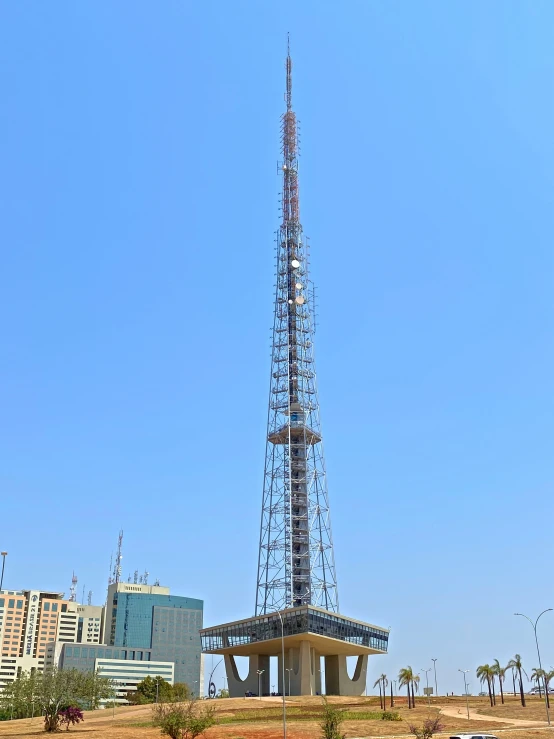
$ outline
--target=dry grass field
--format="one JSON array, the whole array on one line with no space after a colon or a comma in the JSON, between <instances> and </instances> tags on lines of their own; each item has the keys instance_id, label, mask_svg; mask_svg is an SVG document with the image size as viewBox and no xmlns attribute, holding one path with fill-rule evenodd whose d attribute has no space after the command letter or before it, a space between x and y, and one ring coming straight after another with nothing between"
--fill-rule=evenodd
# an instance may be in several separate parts
<instances>
[{"instance_id":1,"label":"dry grass field","mask_svg":"<svg viewBox=\"0 0 554 739\"><path fill-rule=\"evenodd\" d=\"M453 715L444 715L445 732L439 736L447 737L455 731L491 732L507 739L529 739L549 736L538 699L531 699L528 709L524 709L512 699L507 705L491 709L486 699L472 698L469 704L473 716L482 715L482 720L474 719L468 722L465 710L465 700L459 698L437 699L429 708L424 700L420 699L416 708L409 712L404 699L395 707L403 720L394 722L366 718L367 713L379 711L378 698L329 698L330 702L337 704L349 712L343 731L348 739L366 737L390 739L409 736L409 723L421 724L425 718L436 715L441 708ZM216 707L219 724L206 732L205 739L282 739L281 703L279 698L218 700L213 702ZM75 739L153 739L161 736L159 729L151 725L152 706L116 708L115 715L111 709L85 713L85 722L71 731ZM289 739L320 739L319 719L322 698L287 698L288 717L287 730ZM43 736L41 719L0 722L0 738L9 737L20 739ZM501 717L506 721L513 719L536 721L535 725L528 728L516 727L500 722Z\"/></svg>"}]
</instances>

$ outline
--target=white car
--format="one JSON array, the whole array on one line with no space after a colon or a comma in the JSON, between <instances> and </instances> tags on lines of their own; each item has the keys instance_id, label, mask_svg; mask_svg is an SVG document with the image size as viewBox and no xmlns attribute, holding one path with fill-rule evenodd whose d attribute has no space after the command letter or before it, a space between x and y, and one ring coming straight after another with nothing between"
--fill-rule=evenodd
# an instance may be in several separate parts
<instances>
[{"instance_id":1,"label":"white car","mask_svg":"<svg viewBox=\"0 0 554 739\"><path fill-rule=\"evenodd\" d=\"M460 734L452 735L449 739L497 739L497 737L493 735L489 734L461 733Z\"/></svg>"}]
</instances>

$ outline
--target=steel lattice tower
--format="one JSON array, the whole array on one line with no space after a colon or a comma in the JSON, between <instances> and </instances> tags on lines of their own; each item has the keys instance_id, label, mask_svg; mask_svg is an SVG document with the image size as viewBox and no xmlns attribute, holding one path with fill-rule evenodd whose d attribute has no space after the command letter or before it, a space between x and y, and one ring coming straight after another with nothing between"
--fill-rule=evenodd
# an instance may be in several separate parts
<instances>
[{"instance_id":1,"label":"steel lattice tower","mask_svg":"<svg viewBox=\"0 0 554 739\"><path fill-rule=\"evenodd\" d=\"M281 125L282 159L282 220L277 238L276 283L269 402L256 600L256 616L296 606L312 605L338 613L338 597L317 390L313 343L314 323L313 289L309 276L309 255L299 216L298 161L298 139L296 115L292 108L292 62L288 48L286 63L286 108Z\"/></svg>"}]
</instances>

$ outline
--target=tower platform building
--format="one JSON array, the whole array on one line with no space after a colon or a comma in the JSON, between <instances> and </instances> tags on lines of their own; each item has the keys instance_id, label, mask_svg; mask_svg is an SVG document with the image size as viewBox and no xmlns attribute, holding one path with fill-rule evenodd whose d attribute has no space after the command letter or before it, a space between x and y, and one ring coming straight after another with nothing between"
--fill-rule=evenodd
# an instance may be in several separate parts
<instances>
[{"instance_id":1,"label":"tower platform building","mask_svg":"<svg viewBox=\"0 0 554 739\"><path fill-rule=\"evenodd\" d=\"M205 629L200 631L203 653L224 655L230 697L241 697L247 692L264 695L270 692L269 657L278 656L278 692L288 695L361 695L366 685L367 661L369 655L387 653L388 630L312 606L303 606ZM234 657L246 655L249 659L249 672L245 679L240 679ZM353 677L349 677L346 664L347 656L357 656L357 661ZM321 662L324 658L324 670Z\"/></svg>"},{"instance_id":2,"label":"tower platform building","mask_svg":"<svg viewBox=\"0 0 554 739\"><path fill-rule=\"evenodd\" d=\"M277 235L276 278L270 385L257 580L255 617L200 630L203 653L224 655L230 695L237 698L246 692L268 694L270 685L270 656L277 656L279 661L279 692L294 695L326 694L361 695L365 688L368 655L387 653L389 630L340 615L314 358L314 288L310 276L310 250L301 225L299 212L298 139L296 115L292 107L292 63L289 50L286 60L286 109L281 119L282 221ZM249 657L249 672L244 681L239 677L235 661L236 656ZM358 657L354 674L350 679L346 667L348 657ZM325 680L322 686L322 658L325 663Z\"/></svg>"}]
</instances>

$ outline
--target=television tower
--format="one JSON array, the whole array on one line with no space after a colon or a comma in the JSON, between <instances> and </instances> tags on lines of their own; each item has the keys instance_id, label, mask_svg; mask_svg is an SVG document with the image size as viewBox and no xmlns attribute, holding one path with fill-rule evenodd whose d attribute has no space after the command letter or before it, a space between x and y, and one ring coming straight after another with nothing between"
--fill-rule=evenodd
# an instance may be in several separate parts
<instances>
[{"instance_id":1,"label":"television tower","mask_svg":"<svg viewBox=\"0 0 554 739\"><path fill-rule=\"evenodd\" d=\"M256 616L305 605L318 606L332 612L338 612L338 597L317 390L313 343L314 323L313 288L309 276L309 254L299 215L298 158L298 139L296 115L292 108L292 63L288 44L286 63L286 110L281 119L282 220L277 238L276 283L270 384L256 600Z\"/></svg>"}]
</instances>

